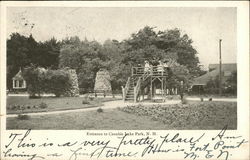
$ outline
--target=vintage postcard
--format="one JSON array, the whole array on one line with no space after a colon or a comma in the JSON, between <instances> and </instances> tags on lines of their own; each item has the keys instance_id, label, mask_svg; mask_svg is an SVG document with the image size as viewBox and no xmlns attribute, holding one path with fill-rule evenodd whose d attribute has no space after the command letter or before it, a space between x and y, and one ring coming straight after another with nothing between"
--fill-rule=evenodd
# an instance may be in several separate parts
<instances>
[{"instance_id":1,"label":"vintage postcard","mask_svg":"<svg viewBox=\"0 0 250 160\"><path fill-rule=\"evenodd\" d=\"M37 160L134 159L148 159L227 160L249 160L249 2L245 1L198 2L194 1L177 2L149 1L99 1L69 2L65 1L41 2L12 2L1 2L1 52L0 56L1 67L0 78L1 93L1 148L0 159L7 160Z\"/></svg>"}]
</instances>

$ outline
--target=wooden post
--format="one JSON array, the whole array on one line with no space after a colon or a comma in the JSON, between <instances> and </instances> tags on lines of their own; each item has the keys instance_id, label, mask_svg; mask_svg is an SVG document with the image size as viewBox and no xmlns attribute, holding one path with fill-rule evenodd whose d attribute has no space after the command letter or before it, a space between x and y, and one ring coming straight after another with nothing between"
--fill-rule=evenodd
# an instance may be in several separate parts
<instances>
[{"instance_id":1,"label":"wooden post","mask_svg":"<svg viewBox=\"0 0 250 160\"><path fill-rule=\"evenodd\" d=\"M164 100L163 91L164 93L163 84L163 79L162 77L161 84L161 88L162 100Z\"/></svg>"},{"instance_id":2,"label":"wooden post","mask_svg":"<svg viewBox=\"0 0 250 160\"><path fill-rule=\"evenodd\" d=\"M221 43L222 39L220 39L219 42L219 94L221 97L222 93L222 68L221 65L222 67L221 54Z\"/></svg>"},{"instance_id":3,"label":"wooden post","mask_svg":"<svg viewBox=\"0 0 250 160\"><path fill-rule=\"evenodd\" d=\"M123 85L122 87L121 85L122 89L123 101L125 101L125 91Z\"/></svg>"},{"instance_id":4,"label":"wooden post","mask_svg":"<svg viewBox=\"0 0 250 160\"><path fill-rule=\"evenodd\" d=\"M142 89L142 100L144 100L144 95L145 89Z\"/></svg>"},{"instance_id":5,"label":"wooden post","mask_svg":"<svg viewBox=\"0 0 250 160\"><path fill-rule=\"evenodd\" d=\"M153 88L152 84L153 86L152 82L152 78L151 76L151 80L150 93L150 98L152 101L153 92Z\"/></svg>"}]
</instances>

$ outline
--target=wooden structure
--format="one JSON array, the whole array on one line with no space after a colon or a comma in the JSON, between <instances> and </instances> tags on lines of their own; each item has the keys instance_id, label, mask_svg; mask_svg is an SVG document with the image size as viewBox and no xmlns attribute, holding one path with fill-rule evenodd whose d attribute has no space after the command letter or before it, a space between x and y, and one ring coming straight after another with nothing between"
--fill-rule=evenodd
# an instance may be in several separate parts
<instances>
[{"instance_id":1,"label":"wooden structure","mask_svg":"<svg viewBox=\"0 0 250 160\"><path fill-rule=\"evenodd\" d=\"M165 89L167 79L169 74L168 75L169 68L167 67L163 67L163 65L160 69L159 66L157 66L148 68L140 67L132 67L132 73L131 77L129 77L126 83L125 87L122 87L123 96L123 100L125 101L129 100L131 101L138 102L140 98L144 99L144 97L147 93L148 99L153 99L154 95L154 90L157 84L159 85L160 83L161 90L161 94L162 100L164 100L166 88ZM159 83L154 83L158 80Z\"/></svg>"},{"instance_id":2,"label":"wooden structure","mask_svg":"<svg viewBox=\"0 0 250 160\"><path fill-rule=\"evenodd\" d=\"M26 82L22 75L22 73L21 68L18 73L12 78L12 83L13 89L18 89L16 90L22 89L26 89Z\"/></svg>"}]
</instances>

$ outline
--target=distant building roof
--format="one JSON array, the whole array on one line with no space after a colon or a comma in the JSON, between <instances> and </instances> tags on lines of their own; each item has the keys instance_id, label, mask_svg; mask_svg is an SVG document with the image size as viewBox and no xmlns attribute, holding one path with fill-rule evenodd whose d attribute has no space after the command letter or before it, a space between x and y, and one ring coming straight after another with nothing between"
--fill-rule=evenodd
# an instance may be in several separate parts
<instances>
[{"instance_id":1,"label":"distant building roof","mask_svg":"<svg viewBox=\"0 0 250 160\"><path fill-rule=\"evenodd\" d=\"M193 85L206 85L209 80L212 79L216 78L217 75L219 75L219 64L209 64L209 72L208 72L205 74L199 77L195 78L192 84ZM237 64L235 63L230 63L226 64L222 64L222 72L228 71L233 72L237 71Z\"/></svg>"},{"instance_id":2,"label":"distant building roof","mask_svg":"<svg viewBox=\"0 0 250 160\"><path fill-rule=\"evenodd\" d=\"M21 68L18 73L11 79L14 80L24 80L24 77L23 79Z\"/></svg>"},{"instance_id":3,"label":"distant building roof","mask_svg":"<svg viewBox=\"0 0 250 160\"><path fill-rule=\"evenodd\" d=\"M236 71L237 69L237 64L235 63L225 63L227 64L222 64L222 71ZM219 69L219 64L209 64L208 69L209 67L209 70Z\"/></svg>"}]
</instances>

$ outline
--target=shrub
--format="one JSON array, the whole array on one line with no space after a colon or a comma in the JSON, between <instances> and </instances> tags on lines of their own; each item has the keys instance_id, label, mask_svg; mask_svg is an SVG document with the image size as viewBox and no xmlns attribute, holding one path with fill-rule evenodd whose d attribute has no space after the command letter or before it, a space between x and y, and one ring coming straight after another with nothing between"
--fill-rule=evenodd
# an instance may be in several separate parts
<instances>
[{"instance_id":1,"label":"shrub","mask_svg":"<svg viewBox=\"0 0 250 160\"><path fill-rule=\"evenodd\" d=\"M29 98L32 99L37 99L41 98L41 96L31 95L29 95Z\"/></svg>"},{"instance_id":2,"label":"shrub","mask_svg":"<svg viewBox=\"0 0 250 160\"><path fill-rule=\"evenodd\" d=\"M85 100L84 101L83 99L82 104L89 104L89 102Z\"/></svg>"},{"instance_id":3,"label":"shrub","mask_svg":"<svg viewBox=\"0 0 250 160\"><path fill-rule=\"evenodd\" d=\"M89 100L93 101L94 99L94 97L89 97Z\"/></svg>"},{"instance_id":4,"label":"shrub","mask_svg":"<svg viewBox=\"0 0 250 160\"><path fill-rule=\"evenodd\" d=\"M39 104L39 108L46 109L44 108L48 108L48 105L45 103L43 102Z\"/></svg>"},{"instance_id":5,"label":"shrub","mask_svg":"<svg viewBox=\"0 0 250 160\"><path fill-rule=\"evenodd\" d=\"M31 116L27 115L18 114L17 119L22 120L29 120L31 118L29 117Z\"/></svg>"},{"instance_id":6,"label":"shrub","mask_svg":"<svg viewBox=\"0 0 250 160\"><path fill-rule=\"evenodd\" d=\"M62 70L49 70L47 73L47 80L48 82L46 88L47 88L47 92L52 93L56 95L56 97L59 97L69 91L71 87L71 84L69 74Z\"/></svg>"},{"instance_id":7,"label":"shrub","mask_svg":"<svg viewBox=\"0 0 250 160\"><path fill-rule=\"evenodd\" d=\"M103 111L103 109L102 108L98 108L97 111L98 113L102 113Z\"/></svg>"},{"instance_id":8,"label":"shrub","mask_svg":"<svg viewBox=\"0 0 250 160\"><path fill-rule=\"evenodd\" d=\"M69 73L64 70L53 70L49 69L49 70L42 68L36 67L33 65L30 66L25 68L23 75L28 84L27 89L29 94L29 98L39 98L42 93L52 93L56 95L58 97L70 91L72 85Z\"/></svg>"}]
</instances>

